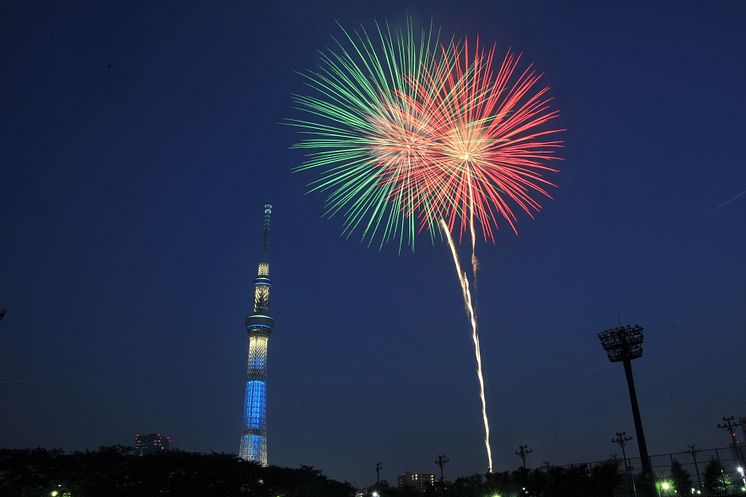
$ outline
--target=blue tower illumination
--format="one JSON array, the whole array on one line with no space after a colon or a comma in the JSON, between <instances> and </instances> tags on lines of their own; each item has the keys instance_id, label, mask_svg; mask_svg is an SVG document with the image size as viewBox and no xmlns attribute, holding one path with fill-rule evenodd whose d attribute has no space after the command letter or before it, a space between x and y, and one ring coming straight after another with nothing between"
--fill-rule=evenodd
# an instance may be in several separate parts
<instances>
[{"instance_id":1,"label":"blue tower illumination","mask_svg":"<svg viewBox=\"0 0 746 497\"><path fill-rule=\"evenodd\" d=\"M268 250L271 212L273 207L267 203L264 207L263 250L262 260L259 264L257 275L254 280L254 296L253 311L246 319L246 327L248 334L248 357L242 434L240 444L239 457L244 460L252 461L267 466L266 397L267 356L268 343L275 321L269 314L269 308L271 281L269 274Z\"/></svg>"}]
</instances>

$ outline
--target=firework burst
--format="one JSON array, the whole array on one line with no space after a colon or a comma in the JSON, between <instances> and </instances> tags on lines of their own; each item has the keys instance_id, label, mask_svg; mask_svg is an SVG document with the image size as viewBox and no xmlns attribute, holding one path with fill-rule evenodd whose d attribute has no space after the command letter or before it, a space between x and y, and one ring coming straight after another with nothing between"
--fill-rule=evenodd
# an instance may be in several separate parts
<instances>
[{"instance_id":1,"label":"firework burst","mask_svg":"<svg viewBox=\"0 0 746 497\"><path fill-rule=\"evenodd\" d=\"M349 236L359 228L362 238L372 240L380 234L380 248L392 238L397 239L400 251L404 243L414 246L416 232L426 230L434 237L439 231L439 218L444 218L452 232L459 231L459 240L470 227L474 244L475 221L480 226L484 239L494 241L494 232L504 221L517 233L515 208L531 216L541 208L535 196L551 197L546 188L554 185L542 175L558 171L550 165L562 143L552 137L562 130L548 126L559 114L551 108L548 86L538 86L541 76L529 66L519 71L520 57L508 51L501 63L496 63L495 46L487 50L476 41L472 50L468 41L438 45L432 29L416 35L410 24L400 33L377 25L373 39L363 30L343 33L334 50L322 51L320 68L303 74L316 96L294 95L297 106L315 119L290 119L307 137L295 147L309 151L306 162L295 170L320 169L320 178L311 184L311 191L328 191L326 216L344 215L343 235Z\"/></svg>"},{"instance_id":2,"label":"firework burst","mask_svg":"<svg viewBox=\"0 0 746 497\"><path fill-rule=\"evenodd\" d=\"M300 128L305 137L296 147L307 151L307 160L295 170L320 170L320 178L311 184L311 191L327 191L326 215L344 215L343 235L349 236L359 228L363 239L371 241L380 235L380 248L390 239L397 239L400 251L405 243L414 248L416 232L427 231L432 238L444 236L451 251L471 329L481 401L489 473L493 470L475 298L478 263L476 256L477 225L485 240L495 241L495 232L504 221L517 233L517 210L532 216L542 208L535 197L550 197L547 188L554 185L543 176L558 171L550 166L563 143L555 138L561 130L551 127L559 112L552 110L548 87L539 85L541 77L530 65L519 70L520 57L509 51L500 62L495 62L495 47L486 50L477 40L472 49L468 40L439 44L432 30L415 35L410 22L404 30L396 32L377 25L373 39L363 30L345 34L333 49L322 53L319 69L303 74L315 96L295 95L294 102L311 118L290 120L290 124ZM462 269L453 234L460 240L467 231L471 237L473 286L469 284L469 275Z\"/></svg>"},{"instance_id":3,"label":"firework burst","mask_svg":"<svg viewBox=\"0 0 746 497\"><path fill-rule=\"evenodd\" d=\"M410 169L414 176L406 181L416 184L421 195L413 198L421 203L413 206L410 212L421 211L428 227L444 217L450 230L461 234L471 227L473 240L475 218L481 227L484 238L494 241L494 232L504 219L517 234L515 206L531 216L541 208L532 195L550 196L545 187L555 186L541 174L558 171L546 164L557 159L556 152L562 143L551 138L562 130L546 127L559 113L550 108L549 87L536 88L541 76L530 67L518 72L520 58L509 51L495 71L495 47L485 51L477 41L472 53L467 38L462 46L442 47L439 62L424 72L423 77L413 83L417 91L409 103L428 125L436 139L428 157L429 163Z\"/></svg>"},{"instance_id":4,"label":"firework burst","mask_svg":"<svg viewBox=\"0 0 746 497\"><path fill-rule=\"evenodd\" d=\"M295 170L320 169L320 178L311 184L311 191L328 191L326 215L342 214L345 219L343 234L348 237L358 228L362 230L362 237L371 240L380 235L382 245L393 238L398 240L400 249L406 243L413 247L417 228L414 217L405 215L406 206L427 203L414 198L422 193L414 188L415 168L430 162L428 155L435 138L434 131L420 118L414 105L416 88L408 82L417 81L433 67L437 36L432 29L416 34L410 24L400 32L376 24L375 37L370 37L365 30L351 32L343 31L342 41L335 39L336 49L321 52L321 64L317 70L303 73L306 83L316 92L315 96L295 95L294 102L314 119L292 119L289 123L300 128L307 137L295 147L309 151L306 162Z\"/></svg>"}]
</instances>

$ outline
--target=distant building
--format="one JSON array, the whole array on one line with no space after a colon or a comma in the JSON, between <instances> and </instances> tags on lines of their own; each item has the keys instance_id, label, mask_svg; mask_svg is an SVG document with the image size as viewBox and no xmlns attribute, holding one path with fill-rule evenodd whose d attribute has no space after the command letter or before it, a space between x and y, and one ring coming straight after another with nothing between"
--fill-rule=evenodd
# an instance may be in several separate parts
<instances>
[{"instance_id":1,"label":"distant building","mask_svg":"<svg viewBox=\"0 0 746 497\"><path fill-rule=\"evenodd\" d=\"M398 488L407 487L412 488L420 492L424 492L435 484L435 478L433 474L422 474L406 472L398 477Z\"/></svg>"},{"instance_id":2,"label":"distant building","mask_svg":"<svg viewBox=\"0 0 746 497\"><path fill-rule=\"evenodd\" d=\"M145 455L169 451L171 447L171 437L162 435L157 433L145 434L141 434L137 433L135 441L135 453L140 456Z\"/></svg>"}]
</instances>

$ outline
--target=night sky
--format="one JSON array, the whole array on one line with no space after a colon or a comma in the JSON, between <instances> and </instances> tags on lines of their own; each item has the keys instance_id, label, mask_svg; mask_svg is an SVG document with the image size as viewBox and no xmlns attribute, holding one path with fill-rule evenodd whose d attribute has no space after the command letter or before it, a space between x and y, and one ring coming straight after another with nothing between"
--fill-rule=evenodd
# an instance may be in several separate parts
<instances>
[{"instance_id":1,"label":"night sky","mask_svg":"<svg viewBox=\"0 0 746 497\"><path fill-rule=\"evenodd\" d=\"M135 432L167 432L181 450L238 452L247 346L244 326L261 245L262 204L273 203L271 252L275 330L269 345L269 462L283 466L314 465L333 477L368 484L380 459L389 482L403 470L434 472L437 453L449 455L448 476L484 471L486 463L471 339L449 250L422 237L415 254L389 246L380 251L340 235L342 219L322 220L323 194L304 194L314 174L291 174L303 154L289 148L299 136L280 122L295 115L289 94L305 90L297 72L317 66L317 50L328 47L339 28L386 19L399 26L408 13L419 27L434 21L446 36L478 33L484 41L523 52L545 75L562 114L558 124L568 129L557 189L535 222L522 215L518 237L502 228L494 245L481 243L479 295L481 334L496 470L512 469L521 462L513 453L521 442L533 448L529 464L600 460L618 451L609 441L616 431L634 432L622 367L608 363L595 334L622 321L646 326L645 356L634 364L650 453L727 445L728 435L715 427L722 415L746 415L744 378L746 341L746 195L720 206L745 191L746 79L745 3L470 2L349 2L310 2L2 2L0 14L0 306L8 311L0 326L0 446L80 449L118 443L133 445Z\"/></svg>"}]
</instances>

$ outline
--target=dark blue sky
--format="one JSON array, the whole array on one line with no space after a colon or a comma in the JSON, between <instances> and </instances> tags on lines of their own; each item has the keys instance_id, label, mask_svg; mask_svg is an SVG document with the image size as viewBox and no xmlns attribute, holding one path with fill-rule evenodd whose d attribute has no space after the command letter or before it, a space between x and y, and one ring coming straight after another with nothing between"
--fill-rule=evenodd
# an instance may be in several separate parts
<instances>
[{"instance_id":1,"label":"dark blue sky","mask_svg":"<svg viewBox=\"0 0 746 497\"><path fill-rule=\"evenodd\" d=\"M276 327L270 346L269 461L282 465L312 464L338 479L371 482L374 462L382 459L387 480L404 470L434 471L434 455L446 452L451 476L485 469L473 351L448 248L421 243L415 254L373 249L339 236L342 219L321 220L322 196L303 194L311 176L290 174L303 157L288 147L298 136L278 123L292 114L289 93L304 89L296 71L316 66L316 50L329 46L337 21L348 27L386 18L399 24L408 12L420 25L433 19L447 35L476 34L503 50L512 46L546 73L568 132L555 198L534 222L522 218L519 237L501 230L494 245L479 246L481 333L496 469L516 467L515 447L525 442L534 449L530 462L566 463L603 458L617 451L609 441L617 430L634 431L621 367L609 365L594 333L624 320L646 326L645 358L634 364L651 453L727 444L727 435L714 427L723 414L746 414L743 353L746 348L746 195L707 215L712 208L745 191L746 49L743 32L746 5L741 2L589 3L469 1L453 2L220 2L4 2L0 8L0 306L8 312L0 327L0 446L82 448L115 443L132 444L135 432L165 431L182 450L238 451L246 349L243 318L250 309L251 283L260 251L261 205L268 200L275 206L271 252Z\"/></svg>"}]
</instances>

